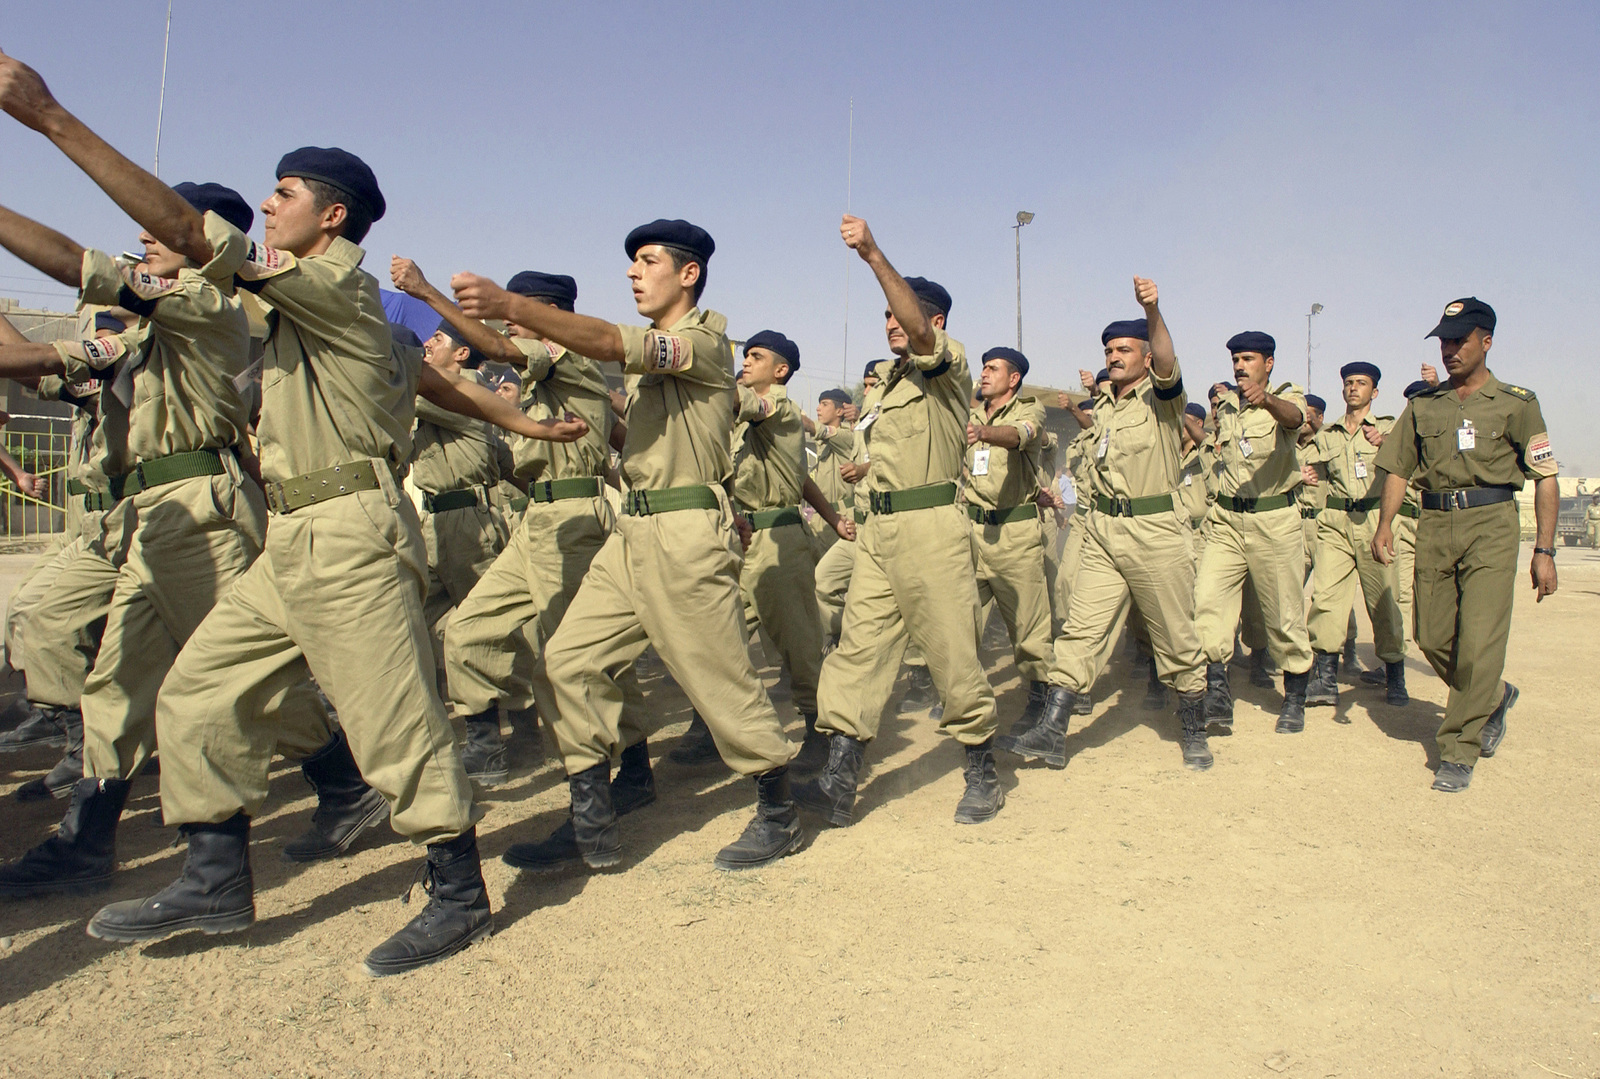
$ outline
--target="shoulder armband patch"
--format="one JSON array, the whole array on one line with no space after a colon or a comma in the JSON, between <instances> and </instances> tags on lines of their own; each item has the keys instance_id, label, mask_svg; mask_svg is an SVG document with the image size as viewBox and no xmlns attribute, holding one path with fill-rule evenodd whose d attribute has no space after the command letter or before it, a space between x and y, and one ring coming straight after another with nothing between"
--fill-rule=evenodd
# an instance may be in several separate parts
<instances>
[{"instance_id":1,"label":"shoulder armband patch","mask_svg":"<svg viewBox=\"0 0 1600 1079\"><path fill-rule=\"evenodd\" d=\"M1535 394L1531 391L1521 387L1509 384L1501 384L1506 392L1524 401L1530 401L1535 398Z\"/></svg>"},{"instance_id":2,"label":"shoulder armband patch","mask_svg":"<svg viewBox=\"0 0 1600 1079\"><path fill-rule=\"evenodd\" d=\"M293 255L252 241L246 260L239 270L237 276L241 283L252 283L262 281L291 269L297 263Z\"/></svg>"},{"instance_id":3,"label":"shoulder armband patch","mask_svg":"<svg viewBox=\"0 0 1600 1079\"><path fill-rule=\"evenodd\" d=\"M83 361L96 370L102 370L111 366L130 350L120 335L101 338L92 338L66 342L60 345L67 357Z\"/></svg>"},{"instance_id":4,"label":"shoulder armband patch","mask_svg":"<svg viewBox=\"0 0 1600 1079\"><path fill-rule=\"evenodd\" d=\"M679 371L689 366L693 355L692 345L686 338L674 335L653 332L647 342L646 365L656 371Z\"/></svg>"},{"instance_id":5,"label":"shoulder armband patch","mask_svg":"<svg viewBox=\"0 0 1600 1079\"><path fill-rule=\"evenodd\" d=\"M1171 401L1184 394L1184 386L1181 377L1169 388L1163 389L1152 382L1153 391L1156 398L1163 401Z\"/></svg>"},{"instance_id":6,"label":"shoulder armband patch","mask_svg":"<svg viewBox=\"0 0 1600 1079\"><path fill-rule=\"evenodd\" d=\"M159 277L126 265L120 265L119 269L123 284L119 291L117 304L141 316L148 316L153 312L156 300L177 291L181 285L179 279Z\"/></svg>"},{"instance_id":7,"label":"shoulder armband patch","mask_svg":"<svg viewBox=\"0 0 1600 1079\"><path fill-rule=\"evenodd\" d=\"M1555 460L1555 455L1547 433L1540 432L1529 443L1526 450L1526 457L1528 464L1536 470L1540 470L1540 466L1553 465Z\"/></svg>"}]
</instances>

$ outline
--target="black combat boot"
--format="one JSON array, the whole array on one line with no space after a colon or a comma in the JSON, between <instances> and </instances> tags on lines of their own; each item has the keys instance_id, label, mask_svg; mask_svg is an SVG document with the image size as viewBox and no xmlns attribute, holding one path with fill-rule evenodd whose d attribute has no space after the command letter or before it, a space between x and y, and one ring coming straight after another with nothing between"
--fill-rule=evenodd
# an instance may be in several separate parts
<instances>
[{"instance_id":1,"label":"black combat boot","mask_svg":"<svg viewBox=\"0 0 1600 1079\"><path fill-rule=\"evenodd\" d=\"M362 832L381 823L389 813L385 797L365 782L353 758L344 731L338 730L329 744L301 762L302 774L318 795L318 803L307 831L284 845L282 855L285 860L303 863L339 856L347 852Z\"/></svg>"},{"instance_id":2,"label":"black combat boot","mask_svg":"<svg viewBox=\"0 0 1600 1079\"><path fill-rule=\"evenodd\" d=\"M791 792L786 765L755 776L758 795L756 813L739 838L721 850L714 860L715 868L732 871L758 868L797 851L803 842L795 800Z\"/></svg>"},{"instance_id":3,"label":"black combat boot","mask_svg":"<svg viewBox=\"0 0 1600 1079\"><path fill-rule=\"evenodd\" d=\"M1385 685L1387 682L1387 673L1386 668L1375 668L1368 670L1363 670L1359 677L1361 682L1368 685Z\"/></svg>"},{"instance_id":4,"label":"black combat boot","mask_svg":"<svg viewBox=\"0 0 1600 1079\"><path fill-rule=\"evenodd\" d=\"M997 747L1028 760L1040 759L1051 769L1063 769L1066 765L1066 740L1075 694L1066 687L1050 686L1047 693L1044 709L1038 723L1022 735L994 740Z\"/></svg>"},{"instance_id":5,"label":"black combat boot","mask_svg":"<svg viewBox=\"0 0 1600 1079\"><path fill-rule=\"evenodd\" d=\"M828 762L821 774L814 779L796 785L792 792L793 801L799 806L822 816L830 824L837 827L849 827L853 822L853 808L864 762L866 743L847 735L835 733L830 736Z\"/></svg>"},{"instance_id":6,"label":"black combat boot","mask_svg":"<svg viewBox=\"0 0 1600 1079\"><path fill-rule=\"evenodd\" d=\"M608 760L568 777L571 806L568 819L542 842L511 845L506 851L502 860L516 868L541 872L560 869L580 862L593 870L615 867L620 861L620 834L611 798L610 771Z\"/></svg>"},{"instance_id":7,"label":"black combat boot","mask_svg":"<svg viewBox=\"0 0 1600 1079\"><path fill-rule=\"evenodd\" d=\"M1338 655L1334 653L1314 652L1312 666L1305 696L1305 704L1311 706L1330 706L1337 707L1339 698L1337 674Z\"/></svg>"},{"instance_id":8,"label":"black combat boot","mask_svg":"<svg viewBox=\"0 0 1600 1079\"><path fill-rule=\"evenodd\" d=\"M1090 716L1093 712L1092 694L1087 692L1073 694L1070 711L1072 715L1083 716Z\"/></svg>"},{"instance_id":9,"label":"black combat boot","mask_svg":"<svg viewBox=\"0 0 1600 1079\"><path fill-rule=\"evenodd\" d=\"M1012 743L1037 725L1042 717L1050 686L1047 682L1033 681L1029 685L1027 702L1024 709L1006 734L996 737L996 746L1009 751Z\"/></svg>"},{"instance_id":10,"label":"black combat boot","mask_svg":"<svg viewBox=\"0 0 1600 1079\"><path fill-rule=\"evenodd\" d=\"M492 703L483 712L465 716L466 740L461 752L461 758L469 779L485 786L492 786L505 782L509 776L508 758L500 727L498 703Z\"/></svg>"},{"instance_id":11,"label":"black combat boot","mask_svg":"<svg viewBox=\"0 0 1600 1079\"><path fill-rule=\"evenodd\" d=\"M429 845L421 879L428 902L418 916L367 955L364 966L369 975L378 977L401 973L436 962L459 952L478 939L493 932L493 920L477 848L475 829L471 829L454 839ZM408 904L412 890L408 888L401 901Z\"/></svg>"},{"instance_id":12,"label":"black combat boot","mask_svg":"<svg viewBox=\"0 0 1600 1079\"><path fill-rule=\"evenodd\" d=\"M198 929L208 934L236 932L249 928L255 919L252 878L248 854L249 819L242 812L219 824L190 824L179 827L188 840L188 849L181 877L151 897L110 904L95 914L87 928L88 935L101 939L125 942L157 940L183 930Z\"/></svg>"},{"instance_id":13,"label":"black combat boot","mask_svg":"<svg viewBox=\"0 0 1600 1079\"><path fill-rule=\"evenodd\" d=\"M66 751L61 760L42 778L31 780L17 789L16 796L21 801L41 800L48 797L67 798L72 794L75 785L83 776L82 760L84 739L82 713L77 707L56 707L51 710L51 719L62 727L65 733Z\"/></svg>"},{"instance_id":14,"label":"black combat boot","mask_svg":"<svg viewBox=\"0 0 1600 1079\"><path fill-rule=\"evenodd\" d=\"M106 888L115 868L115 833L132 784L124 780L84 778L74 785L70 805L57 833L24 854L18 861L0 866L0 897L16 899L55 893L84 894Z\"/></svg>"},{"instance_id":15,"label":"black combat boot","mask_svg":"<svg viewBox=\"0 0 1600 1079\"><path fill-rule=\"evenodd\" d=\"M691 725L675 746L668 754L668 759L675 763L687 765L704 765L721 759L710 730L705 721L697 711L692 712Z\"/></svg>"},{"instance_id":16,"label":"black combat boot","mask_svg":"<svg viewBox=\"0 0 1600 1079\"><path fill-rule=\"evenodd\" d=\"M1279 733L1299 733L1303 731L1305 722L1306 691L1309 680L1309 671L1295 674L1284 672L1284 696L1275 730Z\"/></svg>"},{"instance_id":17,"label":"black combat boot","mask_svg":"<svg viewBox=\"0 0 1600 1079\"><path fill-rule=\"evenodd\" d=\"M907 690L902 699L899 711L904 712L931 709L941 704L938 694L927 666L910 667Z\"/></svg>"},{"instance_id":18,"label":"black combat boot","mask_svg":"<svg viewBox=\"0 0 1600 1079\"><path fill-rule=\"evenodd\" d=\"M817 773L826 766L829 750L829 741L826 734L817 730L817 713L801 713L805 723L806 733L800 750L789 766L792 772L799 775L809 775Z\"/></svg>"},{"instance_id":19,"label":"black combat boot","mask_svg":"<svg viewBox=\"0 0 1600 1079\"><path fill-rule=\"evenodd\" d=\"M9 752L44 746L66 747L67 739L62 726L55 717L55 710L46 706L30 705L29 710L17 727L0 735L0 752Z\"/></svg>"},{"instance_id":20,"label":"black combat boot","mask_svg":"<svg viewBox=\"0 0 1600 1079\"><path fill-rule=\"evenodd\" d=\"M1410 700L1406 685L1404 660L1385 663L1383 672L1386 680L1386 703L1393 706L1403 706L1409 704Z\"/></svg>"},{"instance_id":21,"label":"black combat boot","mask_svg":"<svg viewBox=\"0 0 1600 1079\"><path fill-rule=\"evenodd\" d=\"M1249 657L1248 677L1251 685L1260 688L1273 688L1274 684L1269 665L1270 654L1266 647L1251 650Z\"/></svg>"},{"instance_id":22,"label":"black combat boot","mask_svg":"<svg viewBox=\"0 0 1600 1079\"><path fill-rule=\"evenodd\" d=\"M1352 677L1358 676L1361 671L1356 649L1356 639L1352 637L1347 639L1344 645L1342 663L1347 676Z\"/></svg>"},{"instance_id":23,"label":"black combat boot","mask_svg":"<svg viewBox=\"0 0 1600 1079\"><path fill-rule=\"evenodd\" d=\"M993 748L994 738L979 744L965 746L965 762L964 773L966 788L956 808L954 819L956 823L969 824L983 823L994 818L1005 804L1005 791L998 778Z\"/></svg>"},{"instance_id":24,"label":"black combat boot","mask_svg":"<svg viewBox=\"0 0 1600 1079\"><path fill-rule=\"evenodd\" d=\"M614 814L619 817L651 804L657 799L647 740L642 740L623 750L620 756L618 771L611 781L611 797Z\"/></svg>"},{"instance_id":25,"label":"black combat boot","mask_svg":"<svg viewBox=\"0 0 1600 1079\"><path fill-rule=\"evenodd\" d=\"M1204 696L1185 697L1180 695L1178 710L1181 731L1180 741L1184 766L1192 770L1207 770L1213 766L1214 759L1209 747L1207 733L1206 704Z\"/></svg>"},{"instance_id":26,"label":"black combat boot","mask_svg":"<svg viewBox=\"0 0 1600 1079\"><path fill-rule=\"evenodd\" d=\"M1162 711L1168 707L1168 695L1167 688L1160 679L1155 661L1153 656L1146 657L1149 664L1147 691L1141 706L1144 711Z\"/></svg>"},{"instance_id":27,"label":"black combat boot","mask_svg":"<svg viewBox=\"0 0 1600 1079\"><path fill-rule=\"evenodd\" d=\"M1504 682L1502 700L1481 729L1480 736L1480 757L1487 758L1494 756L1505 735L1507 713L1515 704L1520 694L1518 688L1509 682ZM1470 782L1470 769L1468 769L1468 779Z\"/></svg>"},{"instance_id":28,"label":"black combat boot","mask_svg":"<svg viewBox=\"0 0 1600 1079\"><path fill-rule=\"evenodd\" d=\"M1213 662L1206 665L1206 680L1207 686L1203 700L1203 715L1210 727L1216 728L1219 735L1231 735L1234 706L1226 663Z\"/></svg>"}]
</instances>

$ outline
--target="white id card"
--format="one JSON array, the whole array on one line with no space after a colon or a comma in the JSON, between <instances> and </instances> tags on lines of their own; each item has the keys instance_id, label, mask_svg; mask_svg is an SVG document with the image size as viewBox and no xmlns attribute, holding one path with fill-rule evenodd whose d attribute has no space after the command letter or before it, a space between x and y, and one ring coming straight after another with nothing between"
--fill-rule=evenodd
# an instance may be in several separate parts
<instances>
[{"instance_id":1,"label":"white id card","mask_svg":"<svg viewBox=\"0 0 1600 1079\"><path fill-rule=\"evenodd\" d=\"M991 451L989 447L981 447L974 450L971 472L975 476L985 476L989 474L990 455Z\"/></svg>"},{"instance_id":2,"label":"white id card","mask_svg":"<svg viewBox=\"0 0 1600 1079\"><path fill-rule=\"evenodd\" d=\"M1241 437L1238 444L1242 457L1248 459L1253 454L1253 448L1248 438Z\"/></svg>"},{"instance_id":3,"label":"white id card","mask_svg":"<svg viewBox=\"0 0 1600 1079\"><path fill-rule=\"evenodd\" d=\"M877 420L879 413L879 406L876 405L864 415L860 417L854 426L854 430L858 431L866 431Z\"/></svg>"},{"instance_id":4,"label":"white id card","mask_svg":"<svg viewBox=\"0 0 1600 1079\"><path fill-rule=\"evenodd\" d=\"M1368 474L1365 460L1358 458L1355 463L1354 475L1358 479L1366 479Z\"/></svg>"},{"instance_id":5,"label":"white id card","mask_svg":"<svg viewBox=\"0 0 1600 1079\"><path fill-rule=\"evenodd\" d=\"M1458 449L1463 451L1475 449L1475 430L1469 421L1465 421L1457 432Z\"/></svg>"},{"instance_id":6,"label":"white id card","mask_svg":"<svg viewBox=\"0 0 1600 1079\"><path fill-rule=\"evenodd\" d=\"M1103 435L1097 447L1097 458L1103 461L1106 457L1109 449L1109 443L1110 433L1108 429Z\"/></svg>"}]
</instances>

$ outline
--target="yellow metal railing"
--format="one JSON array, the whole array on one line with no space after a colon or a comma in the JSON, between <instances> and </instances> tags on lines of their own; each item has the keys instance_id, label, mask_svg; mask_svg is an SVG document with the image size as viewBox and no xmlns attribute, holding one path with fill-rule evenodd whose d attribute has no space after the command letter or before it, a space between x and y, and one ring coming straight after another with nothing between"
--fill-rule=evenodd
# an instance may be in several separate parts
<instances>
[{"instance_id":1,"label":"yellow metal railing","mask_svg":"<svg viewBox=\"0 0 1600 1079\"><path fill-rule=\"evenodd\" d=\"M24 432L6 430L0 438L0 443L24 470L40 476L46 483L38 498L19 491L8 477L0 476L0 537L14 539L57 533L64 529L67 494L67 468L70 434L56 431Z\"/></svg>"}]
</instances>

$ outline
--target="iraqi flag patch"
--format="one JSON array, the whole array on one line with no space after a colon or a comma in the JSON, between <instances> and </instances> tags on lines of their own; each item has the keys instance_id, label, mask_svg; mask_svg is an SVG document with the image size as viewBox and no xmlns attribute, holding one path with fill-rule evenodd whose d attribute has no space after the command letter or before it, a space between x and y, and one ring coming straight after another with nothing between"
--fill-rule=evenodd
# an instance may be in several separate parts
<instances>
[{"instance_id":1,"label":"iraqi flag patch","mask_svg":"<svg viewBox=\"0 0 1600 1079\"><path fill-rule=\"evenodd\" d=\"M668 334L652 334L651 353L648 364L656 371L678 371L687 367L692 357L692 346L685 338Z\"/></svg>"}]
</instances>

